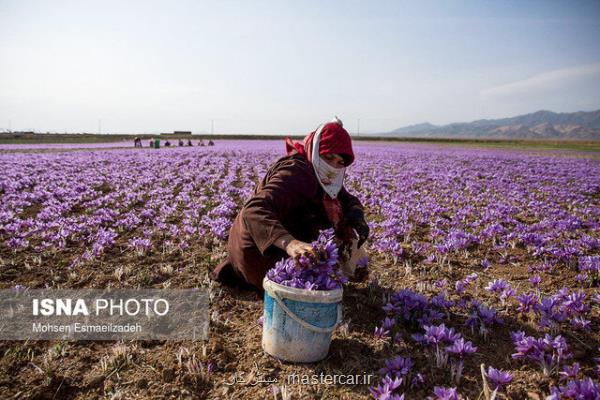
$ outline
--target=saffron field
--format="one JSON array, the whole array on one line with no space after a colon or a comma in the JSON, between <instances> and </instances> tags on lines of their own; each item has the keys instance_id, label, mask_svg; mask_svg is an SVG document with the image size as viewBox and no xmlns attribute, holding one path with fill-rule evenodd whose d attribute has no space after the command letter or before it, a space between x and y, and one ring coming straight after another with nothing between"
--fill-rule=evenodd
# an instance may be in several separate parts
<instances>
[{"instance_id":1,"label":"saffron field","mask_svg":"<svg viewBox=\"0 0 600 400\"><path fill-rule=\"evenodd\" d=\"M0 342L0 398L285 398L408 399L419 398L446 399L511 398L600 399L600 160L591 153L495 149L427 144L355 143L356 161L347 172L346 187L363 201L373 236L367 241L369 281L344 285L344 323L335 331L329 356L320 363L300 365L282 363L264 354L260 345L262 305L254 293L224 287L208 279L208 271L224 258L228 230L237 212L273 161L283 155L283 141L218 141L214 147L144 149L67 149L69 145L53 146L51 152L38 152L43 146L0 149L0 285L18 292L27 288L179 288L208 287L211 300L211 333L207 342L77 342L55 341ZM372 375L370 384L310 384L288 383L289 374ZM245 373L246 383L230 384L235 374ZM257 376L268 377L272 382L258 382Z\"/></svg>"}]
</instances>

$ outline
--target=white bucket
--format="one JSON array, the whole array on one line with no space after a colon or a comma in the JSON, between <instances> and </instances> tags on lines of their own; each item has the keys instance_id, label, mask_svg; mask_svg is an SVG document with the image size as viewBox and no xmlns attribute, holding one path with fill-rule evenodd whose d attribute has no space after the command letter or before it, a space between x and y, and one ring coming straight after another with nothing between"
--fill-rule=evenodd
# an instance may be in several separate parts
<instances>
[{"instance_id":1,"label":"white bucket","mask_svg":"<svg viewBox=\"0 0 600 400\"><path fill-rule=\"evenodd\" d=\"M265 277L263 282L264 292L264 312L262 346L267 353L282 360L294 362L316 362L326 357L330 346L332 333L342 320L342 302L343 292L342 288L331 290L311 290L292 288L278 284Z\"/></svg>"}]
</instances>

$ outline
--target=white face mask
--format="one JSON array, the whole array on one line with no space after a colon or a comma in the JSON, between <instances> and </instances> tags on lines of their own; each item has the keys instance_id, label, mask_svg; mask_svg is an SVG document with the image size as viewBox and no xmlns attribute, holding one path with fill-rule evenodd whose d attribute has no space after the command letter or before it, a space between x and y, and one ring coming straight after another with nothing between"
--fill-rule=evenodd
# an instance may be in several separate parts
<instances>
[{"instance_id":1,"label":"white face mask","mask_svg":"<svg viewBox=\"0 0 600 400\"><path fill-rule=\"evenodd\" d=\"M326 193L333 199L335 199L342 187L345 174L345 167L337 168L331 166L319 156L319 144L321 132L324 125L321 125L317 130L313 138L312 159L312 163L320 184Z\"/></svg>"},{"instance_id":2,"label":"white face mask","mask_svg":"<svg viewBox=\"0 0 600 400\"><path fill-rule=\"evenodd\" d=\"M324 187L324 190L331 196L329 197L335 198L341 189L343 183L345 172L345 167L337 168L331 166L324 160L320 158L317 168L317 173L321 183Z\"/></svg>"}]
</instances>

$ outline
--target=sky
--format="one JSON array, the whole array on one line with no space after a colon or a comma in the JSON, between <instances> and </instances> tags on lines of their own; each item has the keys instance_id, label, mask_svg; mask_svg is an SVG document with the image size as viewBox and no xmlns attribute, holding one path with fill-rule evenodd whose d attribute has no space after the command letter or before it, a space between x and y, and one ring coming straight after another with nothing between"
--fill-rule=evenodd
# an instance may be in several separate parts
<instances>
[{"instance_id":1,"label":"sky","mask_svg":"<svg viewBox=\"0 0 600 400\"><path fill-rule=\"evenodd\" d=\"M543 109L560 112L600 110L600 1L376 1L223 1L60 1L0 0L0 129L62 132L149 133L190 130L195 133L304 134L337 115L350 133L376 133L424 122L438 124L514 116Z\"/></svg>"}]
</instances>

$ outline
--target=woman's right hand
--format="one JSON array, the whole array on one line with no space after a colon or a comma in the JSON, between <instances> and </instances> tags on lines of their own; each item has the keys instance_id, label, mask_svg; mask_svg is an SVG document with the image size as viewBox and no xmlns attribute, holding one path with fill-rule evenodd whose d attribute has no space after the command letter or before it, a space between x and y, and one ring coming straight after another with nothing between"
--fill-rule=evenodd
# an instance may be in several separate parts
<instances>
[{"instance_id":1,"label":"woman's right hand","mask_svg":"<svg viewBox=\"0 0 600 400\"><path fill-rule=\"evenodd\" d=\"M317 258L317 253L309 243L304 242L294 239L287 244L286 250L287 254L291 257L295 258L299 258L300 256L304 256L314 260Z\"/></svg>"}]
</instances>

